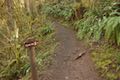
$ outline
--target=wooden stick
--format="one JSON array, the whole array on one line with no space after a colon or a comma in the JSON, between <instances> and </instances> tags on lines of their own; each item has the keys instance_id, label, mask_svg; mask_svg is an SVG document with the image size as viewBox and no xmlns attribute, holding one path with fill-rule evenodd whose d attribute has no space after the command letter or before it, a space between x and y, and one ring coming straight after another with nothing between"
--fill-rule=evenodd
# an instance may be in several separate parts
<instances>
[{"instance_id":1,"label":"wooden stick","mask_svg":"<svg viewBox=\"0 0 120 80\"><path fill-rule=\"evenodd\" d=\"M35 62L35 47L33 46L34 47L29 47L30 54L29 52L30 60L31 68L32 76L32 80L38 80L37 75L36 65Z\"/></svg>"}]
</instances>

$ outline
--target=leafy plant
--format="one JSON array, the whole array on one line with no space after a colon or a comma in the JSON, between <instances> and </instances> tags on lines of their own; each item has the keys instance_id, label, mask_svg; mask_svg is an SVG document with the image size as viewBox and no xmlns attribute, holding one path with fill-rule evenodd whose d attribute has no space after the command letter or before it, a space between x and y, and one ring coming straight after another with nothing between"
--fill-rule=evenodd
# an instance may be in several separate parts
<instances>
[{"instance_id":1,"label":"leafy plant","mask_svg":"<svg viewBox=\"0 0 120 80\"><path fill-rule=\"evenodd\" d=\"M61 3L48 4L44 5L43 8L43 12L48 15L50 15L56 17L60 17L66 20L69 20L73 14L74 12L71 6L66 4L64 1L59 2Z\"/></svg>"},{"instance_id":2,"label":"leafy plant","mask_svg":"<svg viewBox=\"0 0 120 80\"><path fill-rule=\"evenodd\" d=\"M106 40L111 41L118 44L119 46L120 42L120 38L119 40L120 35L119 30L120 30L119 28L120 22L120 18L118 14L119 14L119 10L117 13L113 11L115 11L119 9L117 6L116 9L114 8L115 9L113 10L109 10L109 14L111 15L107 16L102 16L104 17L99 16L98 12L94 11L90 11L92 10L86 12L85 16L84 14L84 19L80 20L74 23L76 24L73 25L77 26L74 28L77 28L78 32L78 37L81 39L87 38L88 39L92 39L96 41L100 40L101 38L105 37ZM112 6L110 9L113 9L112 7L114 7L116 6Z\"/></svg>"},{"instance_id":3,"label":"leafy plant","mask_svg":"<svg viewBox=\"0 0 120 80\"><path fill-rule=\"evenodd\" d=\"M45 36L52 33L54 31L51 24L47 24L45 25L41 28L41 32L40 32L42 36Z\"/></svg>"},{"instance_id":4,"label":"leafy plant","mask_svg":"<svg viewBox=\"0 0 120 80\"><path fill-rule=\"evenodd\" d=\"M85 18L78 21L73 24L76 26L76 27L78 31L77 35L78 37L78 38L82 39L87 38L88 39L94 37L94 35L100 36L100 34L99 31L100 33L99 29L98 25L99 27L99 25L97 21L98 20L96 15L93 15L94 13L90 11L89 14L87 11L86 14L84 16ZM98 30L99 32L97 32ZM92 14L92 15L91 16L91 14ZM88 18L88 16L89 16L89 17ZM98 33L99 33L99 34L98 34Z\"/></svg>"}]
</instances>

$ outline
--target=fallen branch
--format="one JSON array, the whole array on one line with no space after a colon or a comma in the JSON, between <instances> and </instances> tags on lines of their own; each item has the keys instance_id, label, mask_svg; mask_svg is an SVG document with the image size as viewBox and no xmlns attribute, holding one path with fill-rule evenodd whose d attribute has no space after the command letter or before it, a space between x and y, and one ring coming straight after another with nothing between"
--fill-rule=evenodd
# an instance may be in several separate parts
<instances>
[{"instance_id":1,"label":"fallen branch","mask_svg":"<svg viewBox=\"0 0 120 80\"><path fill-rule=\"evenodd\" d=\"M93 50L95 49L91 48L83 52L81 52L81 53L77 55L77 58L76 56L74 60L77 60L83 56L87 53L89 53Z\"/></svg>"},{"instance_id":2,"label":"fallen branch","mask_svg":"<svg viewBox=\"0 0 120 80\"><path fill-rule=\"evenodd\" d=\"M80 58L85 55L86 51L85 51L81 53L73 60L78 60Z\"/></svg>"}]
</instances>

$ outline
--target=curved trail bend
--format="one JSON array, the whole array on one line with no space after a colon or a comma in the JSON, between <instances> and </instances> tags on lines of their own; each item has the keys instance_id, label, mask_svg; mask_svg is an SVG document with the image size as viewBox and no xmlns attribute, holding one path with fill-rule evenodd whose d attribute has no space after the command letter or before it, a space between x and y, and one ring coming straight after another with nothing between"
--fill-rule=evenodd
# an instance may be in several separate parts
<instances>
[{"instance_id":1,"label":"curved trail bend","mask_svg":"<svg viewBox=\"0 0 120 80\"><path fill-rule=\"evenodd\" d=\"M40 78L40 80L102 80L95 69L93 62L91 60L90 55L91 54L87 53L83 56L77 60L73 60L75 57L76 56L80 53L88 49L83 45L85 44L77 40L73 31L69 29L66 28L60 24L56 22L54 22L54 26L56 31L56 39L59 43L58 47L56 48L55 53L53 57L53 62L48 68L48 69L41 73Z\"/></svg>"}]
</instances>

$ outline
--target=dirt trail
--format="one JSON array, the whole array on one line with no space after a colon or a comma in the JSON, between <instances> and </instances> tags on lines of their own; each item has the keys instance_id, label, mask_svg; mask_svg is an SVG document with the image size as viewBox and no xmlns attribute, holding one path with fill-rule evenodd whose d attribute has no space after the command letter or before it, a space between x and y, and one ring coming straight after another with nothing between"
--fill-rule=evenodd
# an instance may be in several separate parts
<instances>
[{"instance_id":1,"label":"dirt trail","mask_svg":"<svg viewBox=\"0 0 120 80\"><path fill-rule=\"evenodd\" d=\"M56 49L55 54L53 57L54 61L53 59L54 62L50 65L46 71L42 72L42 74L40 76L40 80L102 80L95 69L94 65L91 60L89 53L87 53L79 59L75 61L74 60L75 56L76 56L80 53L86 50L87 50L87 49L82 42L78 41L75 36L74 32L72 30L68 29L56 22L54 22L54 26L56 30L56 40L60 43Z\"/></svg>"}]
</instances>

